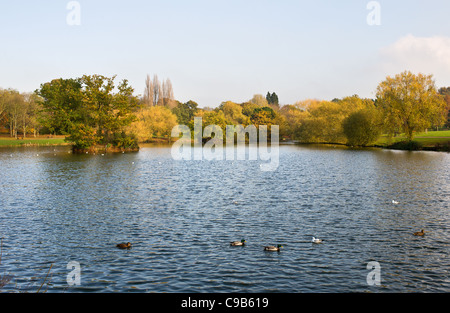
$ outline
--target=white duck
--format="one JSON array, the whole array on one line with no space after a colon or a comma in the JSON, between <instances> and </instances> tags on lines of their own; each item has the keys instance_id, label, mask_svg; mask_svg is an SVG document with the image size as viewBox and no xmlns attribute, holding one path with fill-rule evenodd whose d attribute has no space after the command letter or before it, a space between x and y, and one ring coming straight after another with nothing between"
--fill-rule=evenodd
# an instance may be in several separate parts
<instances>
[{"instance_id":1,"label":"white duck","mask_svg":"<svg viewBox=\"0 0 450 313\"><path fill-rule=\"evenodd\" d=\"M313 237L312 239L312 243L319 244L323 242L323 241L324 240Z\"/></svg>"}]
</instances>

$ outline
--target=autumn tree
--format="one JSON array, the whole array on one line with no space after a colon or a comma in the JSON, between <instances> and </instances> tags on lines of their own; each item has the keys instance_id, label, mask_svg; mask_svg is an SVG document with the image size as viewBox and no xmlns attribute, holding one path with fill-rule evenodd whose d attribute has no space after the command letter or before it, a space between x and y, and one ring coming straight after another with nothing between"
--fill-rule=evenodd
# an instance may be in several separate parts
<instances>
[{"instance_id":1,"label":"autumn tree","mask_svg":"<svg viewBox=\"0 0 450 313\"><path fill-rule=\"evenodd\" d=\"M343 126L343 121L353 113L369 106L373 106L373 101L369 99L363 99L356 95L353 96L334 101L328 101L310 100L296 104L300 107L304 108L307 113L303 118L302 123L296 131L296 135L302 142L323 143L346 143L347 139L344 133Z\"/></svg>"},{"instance_id":2,"label":"autumn tree","mask_svg":"<svg viewBox=\"0 0 450 313\"><path fill-rule=\"evenodd\" d=\"M203 114L200 116L202 117L203 127L205 127L211 125L216 125L220 127L223 131L225 134L227 123L227 121L225 117L224 112L219 110L220 111L203 111Z\"/></svg>"},{"instance_id":3,"label":"autumn tree","mask_svg":"<svg viewBox=\"0 0 450 313\"><path fill-rule=\"evenodd\" d=\"M23 99L23 107L21 111L21 128L24 139L27 135L27 133L33 133L35 138L39 132L41 125L39 124L38 115L41 108L39 104L39 98L36 94L32 93L22 93Z\"/></svg>"},{"instance_id":4,"label":"autumn tree","mask_svg":"<svg viewBox=\"0 0 450 313\"><path fill-rule=\"evenodd\" d=\"M377 105L381 111L384 117L385 128L390 136L397 132L404 132L410 142L414 137L414 132L418 131L422 131L434 125L442 125L445 121L446 104L442 95L438 94L432 75L416 74L406 71L393 77L388 76L384 81L380 83L377 89Z\"/></svg>"},{"instance_id":5,"label":"autumn tree","mask_svg":"<svg viewBox=\"0 0 450 313\"><path fill-rule=\"evenodd\" d=\"M293 104L295 107L302 111L308 111L310 107L315 105L321 102L321 100L315 99L306 99L304 100L298 101ZM332 102L334 102L333 100Z\"/></svg>"},{"instance_id":6,"label":"autumn tree","mask_svg":"<svg viewBox=\"0 0 450 313\"><path fill-rule=\"evenodd\" d=\"M158 76L155 74L153 77L152 85L153 89L152 93L153 97L152 103L154 104L152 105L159 105L161 100L161 85L159 81Z\"/></svg>"},{"instance_id":7,"label":"autumn tree","mask_svg":"<svg viewBox=\"0 0 450 313\"><path fill-rule=\"evenodd\" d=\"M10 89L7 90L0 88L0 125L1 125L6 127L11 126L10 121L9 109L11 108L11 103L13 100L13 95L18 92L15 91ZM13 133L10 127L10 135L13 136Z\"/></svg>"},{"instance_id":8,"label":"autumn tree","mask_svg":"<svg viewBox=\"0 0 450 313\"><path fill-rule=\"evenodd\" d=\"M280 127L280 131L282 131L282 135L290 137L292 139L296 139L296 135L300 126L303 122L303 120L307 117L308 113L304 110L300 109L297 105L283 105L278 112L279 115L284 117L284 120L281 120Z\"/></svg>"},{"instance_id":9,"label":"autumn tree","mask_svg":"<svg viewBox=\"0 0 450 313\"><path fill-rule=\"evenodd\" d=\"M161 89L162 99L162 105L166 107L171 108L175 106L174 95L172 84L170 79L165 79L167 80L163 81Z\"/></svg>"},{"instance_id":10,"label":"autumn tree","mask_svg":"<svg viewBox=\"0 0 450 313\"><path fill-rule=\"evenodd\" d=\"M241 108L242 106L242 113L246 116L250 118L254 111L256 109L260 107L259 105L251 102L245 102L240 104Z\"/></svg>"},{"instance_id":11,"label":"autumn tree","mask_svg":"<svg viewBox=\"0 0 450 313\"><path fill-rule=\"evenodd\" d=\"M145 107L139 110L136 114L136 120L129 126L128 130L134 135L135 135L139 142L143 142L148 141L155 137L163 137L170 138L172 128L178 124L176 115L169 109L165 107L161 106L153 106L151 107Z\"/></svg>"},{"instance_id":12,"label":"autumn tree","mask_svg":"<svg viewBox=\"0 0 450 313\"><path fill-rule=\"evenodd\" d=\"M443 96L445 101L447 105L447 115L446 113L447 118L446 127L450 128L450 87L443 87L439 89L439 94ZM445 111L444 114L445 116Z\"/></svg>"},{"instance_id":13,"label":"autumn tree","mask_svg":"<svg viewBox=\"0 0 450 313\"><path fill-rule=\"evenodd\" d=\"M274 120L276 116L276 114L272 108L268 107L263 107L259 108L256 108L253 112L250 118L252 124L253 124L258 127L260 125L266 125L268 126L274 124Z\"/></svg>"},{"instance_id":14,"label":"autumn tree","mask_svg":"<svg viewBox=\"0 0 450 313\"><path fill-rule=\"evenodd\" d=\"M378 139L381 134L382 126L380 113L375 106L371 106L352 113L343 121L343 131L347 138L347 144L353 146L365 146L369 145L373 143Z\"/></svg>"},{"instance_id":15,"label":"autumn tree","mask_svg":"<svg viewBox=\"0 0 450 313\"><path fill-rule=\"evenodd\" d=\"M353 95L353 96L344 97L336 102L335 103L339 104L342 114L347 116L354 112L358 111L365 108L372 108L374 105L374 101L371 99L366 98L362 98L357 95Z\"/></svg>"},{"instance_id":16,"label":"autumn tree","mask_svg":"<svg viewBox=\"0 0 450 313\"><path fill-rule=\"evenodd\" d=\"M171 80L167 78L161 82L156 74L152 78L148 75L146 76L144 93L142 99L142 103L146 106L162 105L171 108L171 109L177 105L174 98L174 93L172 84Z\"/></svg>"},{"instance_id":17,"label":"autumn tree","mask_svg":"<svg viewBox=\"0 0 450 313\"><path fill-rule=\"evenodd\" d=\"M159 80L157 75L155 74L153 77L153 79L147 74L145 82L145 87L143 96L142 101L146 106L152 106L156 105L161 104L160 101L162 101L162 87Z\"/></svg>"},{"instance_id":18,"label":"autumn tree","mask_svg":"<svg viewBox=\"0 0 450 313\"><path fill-rule=\"evenodd\" d=\"M249 100L249 102L257 105L262 107L267 106L269 104L267 100L263 95L259 94L255 94L252 99Z\"/></svg>"},{"instance_id":19,"label":"autumn tree","mask_svg":"<svg viewBox=\"0 0 450 313\"><path fill-rule=\"evenodd\" d=\"M250 121L249 117L243 114L243 107L240 105L231 101L225 101L227 102L223 102L218 108L217 111L221 110L223 112L228 124L231 125L248 125Z\"/></svg>"},{"instance_id":20,"label":"autumn tree","mask_svg":"<svg viewBox=\"0 0 450 313\"><path fill-rule=\"evenodd\" d=\"M154 102L154 87L152 79L151 80L150 75L147 75L145 82L145 88L143 98L143 102L145 106L152 106L154 105L153 100Z\"/></svg>"},{"instance_id":21,"label":"autumn tree","mask_svg":"<svg viewBox=\"0 0 450 313\"><path fill-rule=\"evenodd\" d=\"M9 119L10 133L11 137L18 138L19 129L21 120L24 114L25 106L25 102L23 96L19 92L15 90L11 90L7 108Z\"/></svg>"},{"instance_id":22,"label":"autumn tree","mask_svg":"<svg viewBox=\"0 0 450 313\"><path fill-rule=\"evenodd\" d=\"M11 137L18 138L18 134L20 133L25 136L29 127L28 122L30 116L35 114L35 112L29 112L28 108L28 104L25 99L25 94L21 94L18 90L9 89L7 90L0 90L0 120L3 121L4 125L9 127Z\"/></svg>"},{"instance_id":23,"label":"autumn tree","mask_svg":"<svg viewBox=\"0 0 450 313\"><path fill-rule=\"evenodd\" d=\"M307 110L308 114L298 129L297 136L302 142L319 143L336 143L344 141L344 136L341 128L341 124L344 117L341 112L340 105L336 103L325 101L317 101L309 106Z\"/></svg>"},{"instance_id":24,"label":"autumn tree","mask_svg":"<svg viewBox=\"0 0 450 313\"><path fill-rule=\"evenodd\" d=\"M208 111L202 110L198 110L195 114L194 118L201 117L202 119L202 132L203 136L207 138L209 136L205 136L205 128L208 126L216 126L220 129L217 133L213 131L214 135L213 137L211 133L211 137L216 138L220 137L218 132L222 132L222 140L226 140L226 133L227 121L223 111L221 110ZM193 118L188 125L191 129L195 131L195 124ZM192 136L196 136L197 133L192 132Z\"/></svg>"},{"instance_id":25,"label":"autumn tree","mask_svg":"<svg viewBox=\"0 0 450 313\"><path fill-rule=\"evenodd\" d=\"M0 124L1 126L1 122L5 122L5 115L7 105L9 98L9 93L8 91L1 88L0 89Z\"/></svg>"}]
</instances>

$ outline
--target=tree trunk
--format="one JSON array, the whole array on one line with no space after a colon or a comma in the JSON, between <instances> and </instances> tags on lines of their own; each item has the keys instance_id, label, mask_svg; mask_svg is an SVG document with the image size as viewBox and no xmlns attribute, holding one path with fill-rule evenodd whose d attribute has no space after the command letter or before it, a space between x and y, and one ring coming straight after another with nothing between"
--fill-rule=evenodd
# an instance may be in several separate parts
<instances>
[{"instance_id":1,"label":"tree trunk","mask_svg":"<svg viewBox=\"0 0 450 313\"><path fill-rule=\"evenodd\" d=\"M23 118L23 138L26 138L26 128L25 115Z\"/></svg>"},{"instance_id":2,"label":"tree trunk","mask_svg":"<svg viewBox=\"0 0 450 313\"><path fill-rule=\"evenodd\" d=\"M409 129L408 129L406 134L407 134L408 141L412 141L413 139L413 130Z\"/></svg>"}]
</instances>

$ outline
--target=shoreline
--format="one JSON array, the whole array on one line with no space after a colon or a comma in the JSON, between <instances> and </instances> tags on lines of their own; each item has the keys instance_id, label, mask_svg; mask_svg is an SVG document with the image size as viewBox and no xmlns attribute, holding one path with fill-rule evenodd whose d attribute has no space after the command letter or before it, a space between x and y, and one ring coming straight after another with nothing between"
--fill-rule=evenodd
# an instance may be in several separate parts
<instances>
[{"instance_id":1,"label":"shoreline","mask_svg":"<svg viewBox=\"0 0 450 313\"><path fill-rule=\"evenodd\" d=\"M0 137L0 147L28 147L51 146L67 146L72 144L65 141L65 136L61 135L56 136L50 135L31 136L23 138L22 136L18 136L19 138L10 137L3 134Z\"/></svg>"},{"instance_id":2,"label":"shoreline","mask_svg":"<svg viewBox=\"0 0 450 313\"><path fill-rule=\"evenodd\" d=\"M359 146L361 147L350 146L346 144L338 143L309 143L294 141L290 143L286 142L286 144L305 145L312 145L333 146L337 146L344 147L350 149L373 149L373 148L389 150L404 151L416 151L439 152L443 152L450 153L450 137L449 139L449 143L445 144L437 144L433 146L422 146L420 145L415 148L402 147L398 147L394 144L390 145L383 145L375 144L367 146Z\"/></svg>"},{"instance_id":3,"label":"shoreline","mask_svg":"<svg viewBox=\"0 0 450 313\"><path fill-rule=\"evenodd\" d=\"M450 136L448 142L436 143L427 145L413 140L412 145L405 141L393 143L389 145L375 144L363 147L355 147L340 143L327 143L323 142L309 143L296 140L290 140L280 141L278 145L311 145L336 146L345 147L351 149L366 149L375 148L391 150L406 151L421 151L444 152L450 152ZM73 146L73 143L62 142L63 138L46 138L18 139L4 138L5 139L0 138L0 148L31 147L41 147L64 146ZM131 152L138 152L140 148L126 149L114 147L110 147L100 146L101 145L88 149L77 149L72 147L73 153L100 152L112 153ZM174 143L177 138L170 139L168 138L154 138L154 139L139 143L139 145L163 144L165 145ZM52 143L52 141L57 141L59 142Z\"/></svg>"}]
</instances>

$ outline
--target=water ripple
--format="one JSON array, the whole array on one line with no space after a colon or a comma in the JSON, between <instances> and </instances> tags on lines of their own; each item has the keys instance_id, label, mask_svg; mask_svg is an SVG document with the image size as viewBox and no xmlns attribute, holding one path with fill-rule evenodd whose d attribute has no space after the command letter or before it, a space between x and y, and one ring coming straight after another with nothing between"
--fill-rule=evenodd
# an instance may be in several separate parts
<instances>
[{"instance_id":1,"label":"water ripple","mask_svg":"<svg viewBox=\"0 0 450 313\"><path fill-rule=\"evenodd\" d=\"M38 148L0 151L0 169L2 173L0 184L0 237L4 237L0 269L14 276L14 286L5 286L6 291L31 289L44 279L49 267L53 264L48 292L364 292L450 292L449 227L450 174L442 169L449 167L449 154L328 149L323 147L308 147L282 146L280 150L280 168L275 172L267 173L259 171L259 162L215 162L173 161L167 147L142 148L141 153L99 156L79 156L67 154L66 148ZM372 261L380 262L382 286L377 289L366 284L367 264ZM69 261L78 261L81 266L82 286L68 287L66 280ZM270 253L262 250L269 245L283 244L281 253ZM133 242L132 250L118 250L115 246L118 242ZM247 247L229 247L229 241L247 239ZM422 238L412 236L413 231L427 229L427 235ZM311 244L312 236L326 239L322 245ZM393 198L400 202L392 206Z\"/></svg>"}]
</instances>

